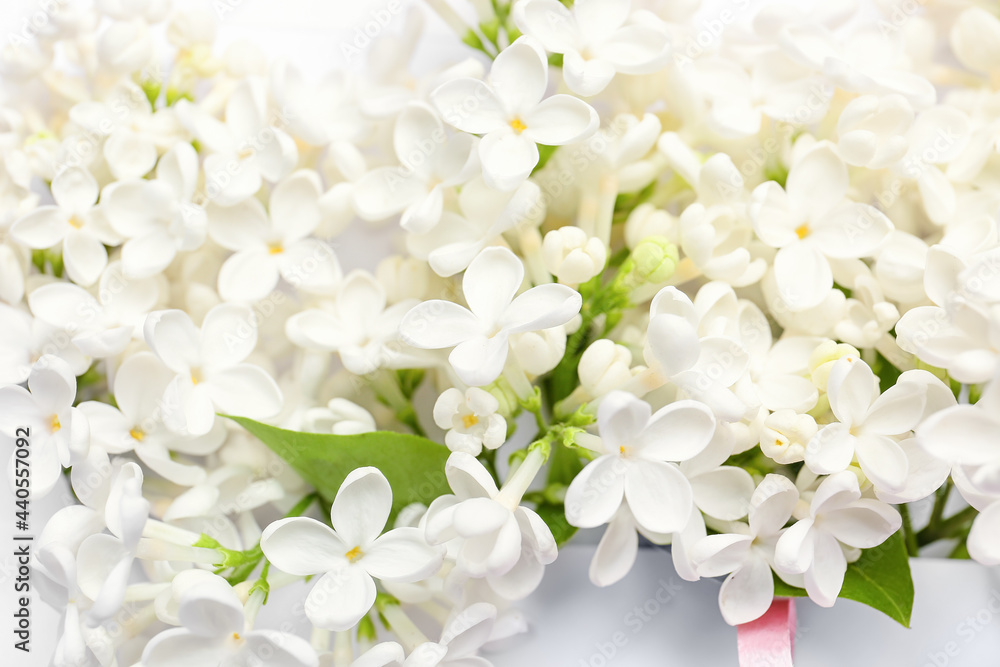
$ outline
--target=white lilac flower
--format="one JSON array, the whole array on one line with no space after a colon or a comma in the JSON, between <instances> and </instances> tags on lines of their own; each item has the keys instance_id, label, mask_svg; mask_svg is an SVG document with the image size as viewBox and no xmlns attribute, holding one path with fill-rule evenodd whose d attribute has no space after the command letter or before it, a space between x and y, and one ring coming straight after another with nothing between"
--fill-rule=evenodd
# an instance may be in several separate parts
<instances>
[{"instance_id":1,"label":"white lilac flower","mask_svg":"<svg viewBox=\"0 0 1000 667\"><path fill-rule=\"evenodd\" d=\"M33 317L27 312L0 303L0 317L6 325L0 331L0 386L11 384L20 384L26 381L35 362L44 354L51 354L65 360L75 377L84 373L90 365L90 359L84 355L61 329L37 317Z\"/></svg>"},{"instance_id":2,"label":"white lilac flower","mask_svg":"<svg viewBox=\"0 0 1000 667\"><path fill-rule=\"evenodd\" d=\"M799 500L798 490L790 480L777 474L768 474L758 486L751 498L748 524L735 524L742 531L706 536L694 546L692 557L700 575L708 577L728 574L719 591L719 604L724 619L731 625L737 625L755 620L764 614L771 605L774 595L773 567L775 547ZM802 582L793 576L789 576L790 583L801 586Z\"/></svg>"},{"instance_id":3,"label":"white lilac flower","mask_svg":"<svg viewBox=\"0 0 1000 667\"><path fill-rule=\"evenodd\" d=\"M486 82L471 78L460 78L444 83L431 94L431 100L446 122L464 132L482 135L478 150L484 177L490 186L504 190L513 189L526 179L540 159L537 144L556 146L573 142L585 137L597 128L599 120L594 108L570 95L559 94L543 99L548 82L548 67L542 46L528 37L521 37L495 58Z\"/></svg>"},{"instance_id":4,"label":"white lilac flower","mask_svg":"<svg viewBox=\"0 0 1000 667\"><path fill-rule=\"evenodd\" d=\"M198 178L198 155L189 143L181 143L176 145L161 157L156 167L156 180L122 180L108 186L102 194L102 206L110 226L125 239L120 253L125 275L130 278L143 278L158 274L168 267L178 252L193 251L200 247L206 236L206 217L203 208L192 203Z\"/></svg>"},{"instance_id":5,"label":"white lilac flower","mask_svg":"<svg viewBox=\"0 0 1000 667\"><path fill-rule=\"evenodd\" d=\"M369 172L355 184L354 199L357 210L365 219L380 220L402 212L400 224L404 230L416 233L425 233L437 224L444 210L445 194L451 187L463 184L474 176L477 167L475 138L467 134L450 137L446 134L443 123L433 110L421 103L410 103L397 117L393 138L393 146L400 165L377 168Z\"/></svg>"},{"instance_id":6,"label":"white lilac flower","mask_svg":"<svg viewBox=\"0 0 1000 667\"><path fill-rule=\"evenodd\" d=\"M574 285L586 282L604 270L607 259L607 249L601 240L595 237L589 237L580 227L566 226L546 233L543 242L543 255L547 269L563 284Z\"/></svg>"},{"instance_id":7,"label":"white lilac flower","mask_svg":"<svg viewBox=\"0 0 1000 667\"><path fill-rule=\"evenodd\" d=\"M110 227L102 212L94 208L98 198L98 182L85 168L70 166L54 178L50 186L55 205L41 206L14 222L10 231L12 238L25 246L35 249L47 249L61 244L63 259L69 277L79 285L88 286L97 281L107 264L108 256L104 245L117 246L123 240Z\"/></svg>"},{"instance_id":8,"label":"white lilac flower","mask_svg":"<svg viewBox=\"0 0 1000 667\"><path fill-rule=\"evenodd\" d=\"M340 265L331 247L309 236L320 222L321 215L318 202L321 194L321 186L317 175L310 171L299 170L281 181L272 189L267 212L258 199L248 199L227 207L211 204L207 208L209 234L216 243L233 252L220 269L218 283L220 296L225 300L249 303L265 298L277 285L280 277L305 292L329 293L341 280Z\"/></svg>"},{"instance_id":9,"label":"white lilac flower","mask_svg":"<svg viewBox=\"0 0 1000 667\"><path fill-rule=\"evenodd\" d=\"M488 248L480 253L470 264L463 277L463 290L469 309L450 301L434 300L419 304L408 312L400 324L400 337L409 344L422 349L454 348L448 358L459 379L473 387L488 384L501 375L508 355L509 337L513 334L544 329L567 323L580 309L582 300L578 292L566 286L551 284L535 286L517 296L524 277L524 266L514 254L505 248Z\"/></svg>"},{"instance_id":10,"label":"white lilac flower","mask_svg":"<svg viewBox=\"0 0 1000 667\"><path fill-rule=\"evenodd\" d=\"M410 299L388 306L385 291L372 275L359 269L350 273L341 283L331 299L320 300L318 308L307 308L296 313L287 320L285 328L290 340L305 348L338 352L343 365L354 374L363 375L384 367L396 367L415 362L414 355L405 353L395 345L400 324L406 314L417 302Z\"/></svg>"},{"instance_id":11,"label":"white lilac flower","mask_svg":"<svg viewBox=\"0 0 1000 667\"><path fill-rule=\"evenodd\" d=\"M257 328L253 313L248 308L224 303L207 312L201 327L196 327L187 313L179 310L156 311L149 315L144 324L144 337L153 352L173 374L163 396L163 421L174 431L195 436L207 434L216 422L216 412L260 418L276 415L282 406L282 395L273 378L261 367L243 362L257 344Z\"/></svg>"},{"instance_id":12,"label":"white lilac flower","mask_svg":"<svg viewBox=\"0 0 1000 667\"><path fill-rule=\"evenodd\" d=\"M438 571L443 555L425 542L417 528L395 528L382 534L392 506L392 490L386 478L377 469L368 467L353 470L343 482L331 507L331 528L314 519L299 517L283 519L268 525L261 538L261 549L274 566L290 574L305 576L322 574L305 601L305 613L315 626L332 630L351 629L368 611L376 599L375 578L404 582L422 580ZM309 550L301 548L304 543L310 544Z\"/></svg>"},{"instance_id":13,"label":"white lilac flower","mask_svg":"<svg viewBox=\"0 0 1000 667\"><path fill-rule=\"evenodd\" d=\"M51 282L32 291L27 300L34 316L45 323L65 330L74 345L84 354L97 358L115 357L123 352L129 343L138 332L143 320L160 298L159 282L153 277L129 279L125 277L122 263L114 260L105 270L98 284L99 290L96 297L85 289L67 282Z\"/></svg>"},{"instance_id":14,"label":"white lilac flower","mask_svg":"<svg viewBox=\"0 0 1000 667\"><path fill-rule=\"evenodd\" d=\"M629 394L616 391L605 396L598 407L598 428L602 441L601 455L591 462L575 477L566 493L566 515L570 524L581 527L595 527L609 522L626 499L639 527L654 533L671 533L683 529L690 517L693 499L690 483L675 463L692 458L706 448L715 430L715 420L710 410L702 404L689 400L672 403L653 414L648 403Z\"/></svg>"},{"instance_id":15,"label":"white lilac flower","mask_svg":"<svg viewBox=\"0 0 1000 667\"><path fill-rule=\"evenodd\" d=\"M182 627L165 630L152 638L142 652L142 664L148 667L180 667L193 664L244 664L259 660L261 655L268 655L268 663L288 667L317 667L319 663L315 652L306 640L287 632L245 629L244 607L233 589L223 578L214 575L189 589L180 600L178 615Z\"/></svg>"},{"instance_id":16,"label":"white lilac flower","mask_svg":"<svg viewBox=\"0 0 1000 667\"><path fill-rule=\"evenodd\" d=\"M922 419L926 398L926 388L918 383L900 382L878 395L878 380L868 365L855 357L845 357L836 363L830 373L827 389L831 410L838 421L822 427L810 441L805 452L805 463L814 473L829 474L846 470L856 457L860 468L875 486L891 492L898 490L905 484L908 467L906 455L893 437L907 434Z\"/></svg>"},{"instance_id":17,"label":"white lilac flower","mask_svg":"<svg viewBox=\"0 0 1000 667\"><path fill-rule=\"evenodd\" d=\"M491 586L503 590L510 599L522 599L536 588L542 577L544 566L554 561L557 554L556 544L550 529L534 511L519 504L523 493L541 464L541 460L525 460L500 490L483 465L471 455L464 452L455 452L449 457L445 472L454 495L441 496L429 506L426 517L427 540L433 544L455 543L456 563L459 573L472 578L486 578Z\"/></svg>"},{"instance_id":18,"label":"white lilac flower","mask_svg":"<svg viewBox=\"0 0 1000 667\"><path fill-rule=\"evenodd\" d=\"M168 429L164 421L164 394L175 374L150 352L141 352L128 357L121 365L116 373L113 393L117 407L98 401L85 401L78 408L86 415L91 426L91 445L114 455L132 452L152 471L177 484L188 486L202 482L206 475L204 468L192 461L188 462L174 455L203 456L213 453L221 446L225 436L225 429L220 422L207 433L197 437L182 436Z\"/></svg>"},{"instance_id":19,"label":"white lilac flower","mask_svg":"<svg viewBox=\"0 0 1000 667\"><path fill-rule=\"evenodd\" d=\"M218 206L231 206L245 200L259 190L263 181L277 182L288 174L294 166L297 158L297 148L289 135L277 126L279 119L268 115L267 105L263 81L248 79L239 84L226 103L225 122L221 122L205 109L184 99L180 100L175 107L179 119L209 151L203 166L206 184L206 196Z\"/></svg>"},{"instance_id":20,"label":"white lilac flower","mask_svg":"<svg viewBox=\"0 0 1000 667\"><path fill-rule=\"evenodd\" d=\"M336 435L349 435L373 432L377 430L376 420L367 409L344 398L334 398L329 401L325 407L317 407L306 410L303 420L303 430L308 432L323 433L332 433Z\"/></svg>"},{"instance_id":21,"label":"white lilac flower","mask_svg":"<svg viewBox=\"0 0 1000 667\"><path fill-rule=\"evenodd\" d=\"M455 388L449 388L439 396L434 406L433 415L435 423L441 428L446 430L445 443L454 452L461 451L478 457L483 448L496 449L506 441L507 424L503 416L497 413L499 402L492 394L477 387L470 387L465 393Z\"/></svg>"},{"instance_id":22,"label":"white lilac flower","mask_svg":"<svg viewBox=\"0 0 1000 667\"><path fill-rule=\"evenodd\" d=\"M847 168L831 146L820 143L805 154L791 167L785 188L772 181L761 184L753 192L750 211L756 233L765 244L778 249L774 258L773 271L781 297L793 311L807 310L819 304L833 286L833 270L830 263L873 255L894 227L884 214L870 205L845 201L849 183Z\"/></svg>"},{"instance_id":23,"label":"white lilac flower","mask_svg":"<svg viewBox=\"0 0 1000 667\"><path fill-rule=\"evenodd\" d=\"M604 90L616 74L648 74L663 68L667 63L671 53L669 36L666 24L651 12L632 11L630 0L583 0L572 5L570 9L555 0L529 0L514 5L514 15L518 28L525 34L537 39L548 51L563 54L563 75L570 90L581 96L592 96Z\"/></svg>"},{"instance_id":24,"label":"white lilac flower","mask_svg":"<svg viewBox=\"0 0 1000 667\"><path fill-rule=\"evenodd\" d=\"M749 362L749 355L739 341L725 335L698 335L699 318L691 299L675 287L666 287L658 293L651 304L646 357L651 366L656 365L666 378L693 398L708 405L719 419L738 421L747 411L748 405L730 389L745 375Z\"/></svg>"},{"instance_id":25,"label":"white lilac flower","mask_svg":"<svg viewBox=\"0 0 1000 667\"><path fill-rule=\"evenodd\" d=\"M25 438L31 445L31 488L33 497L40 498L52 490L60 477L63 467L69 467L85 458L89 448L90 428L85 414L73 405L76 397L77 385L75 376L66 362L54 355L44 355L34 364L27 380L28 389L17 385L0 386L0 431L11 444L18 438ZM12 451L8 466L8 476L13 489L16 467L16 451Z\"/></svg>"},{"instance_id":26,"label":"white lilac flower","mask_svg":"<svg viewBox=\"0 0 1000 667\"><path fill-rule=\"evenodd\" d=\"M458 197L458 213L443 211L440 222L424 234L411 234L407 236L407 249L416 258L426 260L435 273L443 277L448 277L465 270L480 251L520 223L528 221L536 221L545 209L543 195L538 185L531 181L526 181L510 192L498 191L490 187L479 177L463 185Z\"/></svg>"},{"instance_id":27,"label":"white lilac flower","mask_svg":"<svg viewBox=\"0 0 1000 667\"><path fill-rule=\"evenodd\" d=\"M778 571L785 575L803 575L804 586L812 600L822 606L828 607L833 605L842 587L848 562L845 548L856 558L860 553L856 550L871 548L879 545L901 527L901 516L892 506L874 499L862 498L856 475L850 471L842 471L824 478L810 500L807 514L782 533L775 546L774 563Z\"/></svg>"}]
</instances>

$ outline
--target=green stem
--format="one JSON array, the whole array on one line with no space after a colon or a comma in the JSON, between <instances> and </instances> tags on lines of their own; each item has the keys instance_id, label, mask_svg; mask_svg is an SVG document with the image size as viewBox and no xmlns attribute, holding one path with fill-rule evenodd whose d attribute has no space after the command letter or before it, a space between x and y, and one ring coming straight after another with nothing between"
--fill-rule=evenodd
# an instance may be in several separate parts
<instances>
[{"instance_id":1,"label":"green stem","mask_svg":"<svg viewBox=\"0 0 1000 667\"><path fill-rule=\"evenodd\" d=\"M907 552L910 557L914 557L918 556L918 551L917 536L913 529L909 509L905 503L897 506L902 519L903 533Z\"/></svg>"},{"instance_id":2,"label":"green stem","mask_svg":"<svg viewBox=\"0 0 1000 667\"><path fill-rule=\"evenodd\" d=\"M950 476L944 485L936 491L935 499L928 525L929 526L938 526L942 520L947 502L954 484Z\"/></svg>"},{"instance_id":3,"label":"green stem","mask_svg":"<svg viewBox=\"0 0 1000 667\"><path fill-rule=\"evenodd\" d=\"M921 546L940 540L959 536L965 531L979 512L971 506L942 521L937 525L929 525L917 534L918 542Z\"/></svg>"}]
</instances>

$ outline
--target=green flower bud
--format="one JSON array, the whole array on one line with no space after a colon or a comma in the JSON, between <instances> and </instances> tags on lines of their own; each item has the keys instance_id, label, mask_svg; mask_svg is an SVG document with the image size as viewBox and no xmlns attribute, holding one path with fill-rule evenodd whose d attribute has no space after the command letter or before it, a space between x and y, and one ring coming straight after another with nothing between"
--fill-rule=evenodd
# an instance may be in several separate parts
<instances>
[{"instance_id":1,"label":"green flower bud","mask_svg":"<svg viewBox=\"0 0 1000 667\"><path fill-rule=\"evenodd\" d=\"M667 281L673 276L679 259L678 248L665 237L661 236L651 236L640 241L631 254L632 272L633 279L637 284L648 283L659 284Z\"/></svg>"}]
</instances>

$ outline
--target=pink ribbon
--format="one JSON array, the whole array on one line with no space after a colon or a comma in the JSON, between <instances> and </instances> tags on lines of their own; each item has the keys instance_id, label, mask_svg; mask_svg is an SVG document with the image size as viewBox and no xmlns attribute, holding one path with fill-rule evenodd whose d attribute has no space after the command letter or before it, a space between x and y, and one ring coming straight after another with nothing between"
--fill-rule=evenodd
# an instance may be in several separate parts
<instances>
[{"instance_id":1,"label":"pink ribbon","mask_svg":"<svg viewBox=\"0 0 1000 667\"><path fill-rule=\"evenodd\" d=\"M796 627L796 614L793 599L781 598L774 600L768 611L757 620L737 626L737 641L740 667L793 667L794 638Z\"/></svg>"}]
</instances>

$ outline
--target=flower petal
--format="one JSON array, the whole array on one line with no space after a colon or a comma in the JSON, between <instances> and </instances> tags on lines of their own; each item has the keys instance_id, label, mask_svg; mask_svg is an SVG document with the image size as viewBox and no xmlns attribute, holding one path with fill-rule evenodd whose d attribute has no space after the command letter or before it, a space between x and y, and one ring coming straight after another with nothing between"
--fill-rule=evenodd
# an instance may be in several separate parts
<instances>
[{"instance_id":1,"label":"flower petal","mask_svg":"<svg viewBox=\"0 0 1000 667\"><path fill-rule=\"evenodd\" d=\"M605 455L591 462L573 479L566 493L565 506L567 520L571 525L583 528L595 527L610 521L621 505L624 493L626 467L617 456Z\"/></svg>"},{"instance_id":2,"label":"flower petal","mask_svg":"<svg viewBox=\"0 0 1000 667\"><path fill-rule=\"evenodd\" d=\"M221 412L234 415L250 417L256 419L264 419L274 416L280 411L283 402L282 393L274 379L262 368L249 364L239 364L222 370L214 371L204 384L207 386L211 400Z\"/></svg>"},{"instance_id":3,"label":"flower petal","mask_svg":"<svg viewBox=\"0 0 1000 667\"><path fill-rule=\"evenodd\" d=\"M774 596L774 583L771 569L765 558L751 557L737 570L724 581L719 591L719 603L722 616L727 623L735 626L755 620L764 615L770 607Z\"/></svg>"},{"instance_id":4,"label":"flower petal","mask_svg":"<svg viewBox=\"0 0 1000 667\"><path fill-rule=\"evenodd\" d=\"M463 278L463 292L472 313L489 328L501 323L501 317L505 314L524 278L524 267L521 261L508 249L501 247L491 247L483 250L472 260Z\"/></svg>"},{"instance_id":5,"label":"flower petal","mask_svg":"<svg viewBox=\"0 0 1000 667\"><path fill-rule=\"evenodd\" d=\"M559 94L549 97L525 115L523 120L526 127L522 135L537 143L559 146L576 141L589 135L599 126L599 120L596 112L591 106L579 99L570 95Z\"/></svg>"},{"instance_id":6,"label":"flower petal","mask_svg":"<svg viewBox=\"0 0 1000 667\"><path fill-rule=\"evenodd\" d=\"M635 440L638 455L648 459L666 461L685 461L702 452L711 440L716 428L715 420L711 410L701 403L690 400L681 400L670 404L654 413L642 431Z\"/></svg>"},{"instance_id":7,"label":"flower petal","mask_svg":"<svg viewBox=\"0 0 1000 667\"><path fill-rule=\"evenodd\" d=\"M338 534L351 548L359 546L363 549L374 542L384 529L392 506L392 489L387 479L377 468L363 467L352 471L345 479L338 492L331 509L331 522Z\"/></svg>"},{"instance_id":8,"label":"flower petal","mask_svg":"<svg viewBox=\"0 0 1000 667\"><path fill-rule=\"evenodd\" d=\"M683 529L689 519L691 506L693 501L691 488L687 479L675 465L656 461L641 461L629 466L625 474L624 493L638 525L647 530L659 533L671 533Z\"/></svg>"},{"instance_id":9,"label":"flower petal","mask_svg":"<svg viewBox=\"0 0 1000 667\"><path fill-rule=\"evenodd\" d=\"M304 606L306 615L313 624L320 628L336 631L348 630L354 627L371 608L376 598L376 587L372 578L362 567L346 565L338 569L327 573L320 579L309 593Z\"/></svg>"},{"instance_id":10,"label":"flower petal","mask_svg":"<svg viewBox=\"0 0 1000 667\"><path fill-rule=\"evenodd\" d=\"M390 531L379 537L369 546L360 562L365 569L373 576L380 579L397 582L412 582L426 579L436 573L441 567L443 550L429 546L425 540L422 531L417 528L401 527Z\"/></svg>"},{"instance_id":11,"label":"flower petal","mask_svg":"<svg viewBox=\"0 0 1000 667\"><path fill-rule=\"evenodd\" d=\"M333 570L345 559L345 555L351 548L329 527L314 519L303 517L294 517L279 520L267 526L261 535L261 548L268 560L281 570L297 576L308 576Z\"/></svg>"},{"instance_id":12,"label":"flower petal","mask_svg":"<svg viewBox=\"0 0 1000 667\"><path fill-rule=\"evenodd\" d=\"M779 249L774 259L774 275L781 297L793 312L806 310L820 304L833 286L833 277L830 264L816 244L797 242Z\"/></svg>"}]
</instances>

